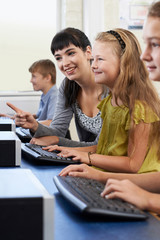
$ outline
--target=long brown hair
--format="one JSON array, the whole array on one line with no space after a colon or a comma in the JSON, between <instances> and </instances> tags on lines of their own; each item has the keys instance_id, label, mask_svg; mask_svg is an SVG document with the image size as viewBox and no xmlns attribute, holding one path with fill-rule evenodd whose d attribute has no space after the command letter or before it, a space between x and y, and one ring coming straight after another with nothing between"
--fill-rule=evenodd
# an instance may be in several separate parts
<instances>
[{"instance_id":1,"label":"long brown hair","mask_svg":"<svg viewBox=\"0 0 160 240\"><path fill-rule=\"evenodd\" d=\"M157 115L160 119L160 100L157 92L148 76L148 72L144 64L140 58L141 54L141 50L140 45L137 39L134 34L127 30L118 28L113 31L118 33L125 44L125 48L122 48L120 43L113 34L110 34L110 32L103 32L97 35L96 41L100 41L105 42L112 44L113 50L120 59L120 72L115 84L113 91L116 101L118 106L118 98L122 101L125 106L129 108L131 119L131 126L130 131L131 137L133 140L133 135L135 124L133 120L133 110L135 105L135 101L139 100L151 108ZM153 141L158 141L160 144L160 121L159 121L152 124L151 132L150 137L150 145ZM158 152L159 156L160 156L160 151Z\"/></svg>"}]
</instances>

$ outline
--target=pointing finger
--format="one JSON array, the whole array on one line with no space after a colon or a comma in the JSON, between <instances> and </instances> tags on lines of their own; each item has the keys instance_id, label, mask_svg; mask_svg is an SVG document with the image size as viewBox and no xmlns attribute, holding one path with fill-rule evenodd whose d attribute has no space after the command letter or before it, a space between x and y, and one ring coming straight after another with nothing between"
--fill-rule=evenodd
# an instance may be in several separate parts
<instances>
[{"instance_id":1,"label":"pointing finger","mask_svg":"<svg viewBox=\"0 0 160 240\"><path fill-rule=\"evenodd\" d=\"M17 113L20 114L23 112L23 111L12 104L7 102L6 104L13 110Z\"/></svg>"}]
</instances>

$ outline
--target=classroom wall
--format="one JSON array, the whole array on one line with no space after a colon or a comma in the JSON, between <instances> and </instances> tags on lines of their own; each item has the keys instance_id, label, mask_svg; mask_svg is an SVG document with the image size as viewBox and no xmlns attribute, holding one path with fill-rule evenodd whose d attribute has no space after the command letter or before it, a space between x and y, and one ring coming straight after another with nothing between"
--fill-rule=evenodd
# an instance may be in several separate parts
<instances>
[{"instance_id":1,"label":"classroom wall","mask_svg":"<svg viewBox=\"0 0 160 240\"><path fill-rule=\"evenodd\" d=\"M56 32L66 27L75 27L83 30L87 35L93 44L93 41L98 31L105 31L119 26L119 0L45 0L47 1L39 0L29 0L25 1L17 0L6 0L1 2L0 15L0 27L1 31L0 46L0 55L1 77L0 91L18 90L21 91L32 90L32 85L30 82L30 74L28 71L29 66L36 60L44 58L48 58L56 62L50 51L50 47L51 41ZM142 30L133 30L140 42L143 49ZM57 85L59 86L63 78L63 76L57 68Z\"/></svg>"}]
</instances>

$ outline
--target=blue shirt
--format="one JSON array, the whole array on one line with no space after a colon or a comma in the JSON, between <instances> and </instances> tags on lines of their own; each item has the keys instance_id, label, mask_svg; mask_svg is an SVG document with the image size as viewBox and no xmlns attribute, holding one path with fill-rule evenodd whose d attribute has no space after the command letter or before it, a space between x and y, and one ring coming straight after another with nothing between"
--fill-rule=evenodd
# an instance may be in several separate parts
<instances>
[{"instance_id":1,"label":"blue shirt","mask_svg":"<svg viewBox=\"0 0 160 240\"><path fill-rule=\"evenodd\" d=\"M46 94L42 94L41 97L38 111L36 115L38 121L41 120L52 120L55 110L57 100L57 96L58 90L55 84Z\"/></svg>"}]
</instances>

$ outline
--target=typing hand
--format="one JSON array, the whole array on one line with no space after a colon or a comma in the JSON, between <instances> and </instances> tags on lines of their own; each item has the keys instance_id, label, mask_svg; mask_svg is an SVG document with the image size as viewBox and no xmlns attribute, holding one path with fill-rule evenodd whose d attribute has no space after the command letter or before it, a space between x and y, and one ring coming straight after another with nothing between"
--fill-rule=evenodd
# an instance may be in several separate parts
<instances>
[{"instance_id":1,"label":"typing hand","mask_svg":"<svg viewBox=\"0 0 160 240\"><path fill-rule=\"evenodd\" d=\"M73 148L56 146L56 150L55 148L54 150L62 151L57 155L64 157L72 157L73 162L74 160L77 161L77 160L83 163L84 163L88 164L88 154L89 153L78 150L76 150ZM49 147L51 146L47 147L51 149L53 150L53 147ZM47 150L50 151L49 149Z\"/></svg>"},{"instance_id":2,"label":"typing hand","mask_svg":"<svg viewBox=\"0 0 160 240\"><path fill-rule=\"evenodd\" d=\"M36 131L38 127L38 123L37 122L31 113L27 112L25 112L22 110L18 108L12 104L11 103L7 103L7 104L10 108L16 112L15 119L15 121L16 125L24 128L31 129L31 131L35 132Z\"/></svg>"},{"instance_id":3,"label":"typing hand","mask_svg":"<svg viewBox=\"0 0 160 240\"><path fill-rule=\"evenodd\" d=\"M92 179L98 180L99 182L101 174L101 171L98 170L89 166L86 164L81 164L77 165L70 165L66 167L63 169L62 170L59 174L60 176L64 176L69 175L75 177L82 177Z\"/></svg>"},{"instance_id":4,"label":"typing hand","mask_svg":"<svg viewBox=\"0 0 160 240\"><path fill-rule=\"evenodd\" d=\"M109 199L116 198L120 198L124 200L137 206L138 208L143 209L147 209L148 207L148 200L150 196L150 193L139 187L130 181L126 179L124 180L108 179L108 180L104 189L102 193L101 194L102 197L105 197Z\"/></svg>"}]
</instances>

